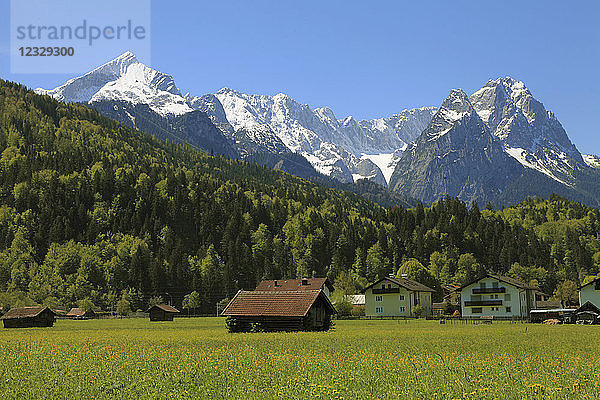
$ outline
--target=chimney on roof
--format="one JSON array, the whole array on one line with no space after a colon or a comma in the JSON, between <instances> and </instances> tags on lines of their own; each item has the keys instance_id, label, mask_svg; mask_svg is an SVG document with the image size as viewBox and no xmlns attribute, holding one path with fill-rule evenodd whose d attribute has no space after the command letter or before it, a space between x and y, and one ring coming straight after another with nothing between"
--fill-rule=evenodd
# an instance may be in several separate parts
<instances>
[{"instance_id":1,"label":"chimney on roof","mask_svg":"<svg viewBox=\"0 0 600 400\"><path fill-rule=\"evenodd\" d=\"M308 279L306 278L302 278L301 285L304 286L308 285L309 283L308 284Z\"/></svg>"}]
</instances>

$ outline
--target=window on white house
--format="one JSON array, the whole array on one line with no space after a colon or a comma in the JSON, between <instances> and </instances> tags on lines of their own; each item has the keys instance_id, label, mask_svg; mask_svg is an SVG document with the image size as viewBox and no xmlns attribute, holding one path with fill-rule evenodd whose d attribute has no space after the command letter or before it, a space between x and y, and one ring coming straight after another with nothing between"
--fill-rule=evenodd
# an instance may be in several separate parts
<instances>
[{"instance_id":1,"label":"window on white house","mask_svg":"<svg viewBox=\"0 0 600 400\"><path fill-rule=\"evenodd\" d=\"M504 300L507 301L511 301L511 295L509 294L505 294L504 296Z\"/></svg>"},{"instance_id":2,"label":"window on white house","mask_svg":"<svg viewBox=\"0 0 600 400\"><path fill-rule=\"evenodd\" d=\"M472 313L475 314L481 314L482 312L482 308L480 307L476 307L478 308L472 308Z\"/></svg>"},{"instance_id":3,"label":"window on white house","mask_svg":"<svg viewBox=\"0 0 600 400\"><path fill-rule=\"evenodd\" d=\"M492 282L492 287L494 288L498 288L498 282L494 282L496 281Z\"/></svg>"},{"instance_id":4,"label":"window on white house","mask_svg":"<svg viewBox=\"0 0 600 400\"><path fill-rule=\"evenodd\" d=\"M399 295L399 299L400 301L404 301L405 300L405 296L403 295Z\"/></svg>"},{"instance_id":5,"label":"window on white house","mask_svg":"<svg viewBox=\"0 0 600 400\"><path fill-rule=\"evenodd\" d=\"M486 287L486 283L485 282L481 282L480 284L480 288L485 288Z\"/></svg>"},{"instance_id":6,"label":"window on white house","mask_svg":"<svg viewBox=\"0 0 600 400\"><path fill-rule=\"evenodd\" d=\"M511 307L506 307L506 311L507 313L511 312Z\"/></svg>"},{"instance_id":7,"label":"window on white house","mask_svg":"<svg viewBox=\"0 0 600 400\"><path fill-rule=\"evenodd\" d=\"M376 313L383 313L383 307L376 307Z\"/></svg>"},{"instance_id":8,"label":"window on white house","mask_svg":"<svg viewBox=\"0 0 600 400\"><path fill-rule=\"evenodd\" d=\"M382 296L376 296L375 299L376 302L381 302L382 300Z\"/></svg>"},{"instance_id":9,"label":"window on white house","mask_svg":"<svg viewBox=\"0 0 600 400\"><path fill-rule=\"evenodd\" d=\"M399 309L400 312L405 312L405 307L404 306L400 306Z\"/></svg>"}]
</instances>

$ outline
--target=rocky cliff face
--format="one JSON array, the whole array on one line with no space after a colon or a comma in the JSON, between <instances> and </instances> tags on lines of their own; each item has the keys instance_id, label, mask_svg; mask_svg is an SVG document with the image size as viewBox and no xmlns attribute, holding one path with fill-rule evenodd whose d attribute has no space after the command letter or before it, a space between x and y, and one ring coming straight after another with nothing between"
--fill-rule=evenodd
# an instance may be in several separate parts
<instances>
[{"instance_id":1,"label":"rocky cliff face","mask_svg":"<svg viewBox=\"0 0 600 400\"><path fill-rule=\"evenodd\" d=\"M400 159L390 182L392 189L429 203L447 195L457 197L464 201L470 202L475 200L481 203L491 201L516 177L522 173L522 166L504 152L501 144L489 131L486 125L475 111L463 90L453 90L437 112L427 127L413 145L406 150Z\"/></svg>"},{"instance_id":2,"label":"rocky cliff face","mask_svg":"<svg viewBox=\"0 0 600 400\"><path fill-rule=\"evenodd\" d=\"M523 83L508 77L489 81L482 89L471 95L470 100L478 114L488 127L491 133L501 140L506 152L526 167L537 170L562 183L571 184L575 178L575 170L586 167L581 154L571 142L562 126L553 113L546 110L541 102L537 101Z\"/></svg>"}]
</instances>

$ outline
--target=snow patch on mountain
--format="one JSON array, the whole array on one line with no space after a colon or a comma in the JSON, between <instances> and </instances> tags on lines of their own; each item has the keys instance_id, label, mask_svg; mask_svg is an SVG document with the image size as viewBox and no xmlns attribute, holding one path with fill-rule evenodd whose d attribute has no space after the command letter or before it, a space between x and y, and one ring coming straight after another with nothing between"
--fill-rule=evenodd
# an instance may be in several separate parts
<instances>
[{"instance_id":1,"label":"snow patch on mountain","mask_svg":"<svg viewBox=\"0 0 600 400\"><path fill-rule=\"evenodd\" d=\"M582 155L584 161L589 167L594 168L600 168L600 157L599 157L595 155Z\"/></svg>"},{"instance_id":2,"label":"snow patch on mountain","mask_svg":"<svg viewBox=\"0 0 600 400\"><path fill-rule=\"evenodd\" d=\"M371 161L379 167L383 174L387 184L388 184L402 153L405 151L408 146L406 144L404 147L395 151L390 153L370 154L361 153L361 159L367 159Z\"/></svg>"},{"instance_id":3,"label":"snow patch on mountain","mask_svg":"<svg viewBox=\"0 0 600 400\"><path fill-rule=\"evenodd\" d=\"M528 168L534 169L563 184L568 185L567 183L561 180L554 175L553 172L543 166L543 165L537 157L526 149L518 148L504 147L505 151L512 157L516 159L519 163Z\"/></svg>"}]
</instances>

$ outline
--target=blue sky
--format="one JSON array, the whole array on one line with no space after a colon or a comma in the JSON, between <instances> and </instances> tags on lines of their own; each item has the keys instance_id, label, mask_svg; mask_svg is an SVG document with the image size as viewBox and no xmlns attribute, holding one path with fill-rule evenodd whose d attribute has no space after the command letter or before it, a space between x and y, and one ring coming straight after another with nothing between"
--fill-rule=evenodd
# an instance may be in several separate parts
<instances>
[{"instance_id":1,"label":"blue sky","mask_svg":"<svg viewBox=\"0 0 600 400\"><path fill-rule=\"evenodd\" d=\"M351 115L361 119L385 116L413 107L440 104L452 88L461 88L470 94L482 86L489 79L508 75L525 82L536 98L557 115L573 141L582 152L600 154L599 126L600 84L598 77L600 61L600 1L580 1L575 4L562 1L382 1L378 2L350 1L255 1L153 1L151 27L151 66L174 76L181 90L196 95L213 92L225 86L250 93L273 94L284 92L299 101L315 107L328 105L340 117ZM0 0L0 77L21 82L32 87L55 87L73 76L10 74L8 52L9 33L8 0Z\"/></svg>"}]
</instances>

